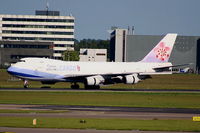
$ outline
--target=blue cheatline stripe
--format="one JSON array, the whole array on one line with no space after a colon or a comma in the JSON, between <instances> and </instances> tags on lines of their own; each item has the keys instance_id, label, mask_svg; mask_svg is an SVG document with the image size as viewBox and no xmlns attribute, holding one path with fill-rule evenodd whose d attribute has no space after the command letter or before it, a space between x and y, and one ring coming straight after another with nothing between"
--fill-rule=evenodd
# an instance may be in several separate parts
<instances>
[{"instance_id":1,"label":"blue cheatline stripe","mask_svg":"<svg viewBox=\"0 0 200 133\"><path fill-rule=\"evenodd\" d=\"M43 78L40 76L33 75L22 73L12 71L7 71L11 74L17 76L24 77L37 78Z\"/></svg>"},{"instance_id":2,"label":"blue cheatline stripe","mask_svg":"<svg viewBox=\"0 0 200 133\"><path fill-rule=\"evenodd\" d=\"M64 77L63 76L56 74L52 74L45 72L41 72L28 69L24 69L11 66L12 67L9 67L7 71L9 71L7 72L13 75L25 78L35 78L35 79L39 78L42 79L40 78L46 79L44 78L49 79L54 79L54 78L58 79L59 76L60 79Z\"/></svg>"}]
</instances>

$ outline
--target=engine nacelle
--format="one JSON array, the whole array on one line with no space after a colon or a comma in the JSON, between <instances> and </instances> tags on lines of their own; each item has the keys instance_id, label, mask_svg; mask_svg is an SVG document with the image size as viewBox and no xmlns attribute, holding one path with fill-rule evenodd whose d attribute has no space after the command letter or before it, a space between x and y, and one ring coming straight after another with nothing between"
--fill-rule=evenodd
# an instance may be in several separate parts
<instances>
[{"instance_id":1,"label":"engine nacelle","mask_svg":"<svg viewBox=\"0 0 200 133\"><path fill-rule=\"evenodd\" d=\"M101 84L105 82L105 80L102 76L98 75L100 76L95 76L87 77L86 80L86 85L91 86L96 86Z\"/></svg>"},{"instance_id":2,"label":"engine nacelle","mask_svg":"<svg viewBox=\"0 0 200 133\"><path fill-rule=\"evenodd\" d=\"M124 83L127 84L134 84L138 83L141 79L138 78L138 74L131 74L133 75L128 75L124 76Z\"/></svg>"}]
</instances>

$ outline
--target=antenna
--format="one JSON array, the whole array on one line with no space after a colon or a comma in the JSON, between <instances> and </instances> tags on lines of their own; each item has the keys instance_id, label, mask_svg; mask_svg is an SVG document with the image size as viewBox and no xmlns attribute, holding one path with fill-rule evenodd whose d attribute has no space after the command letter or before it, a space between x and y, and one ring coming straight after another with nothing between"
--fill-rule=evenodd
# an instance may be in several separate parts
<instances>
[{"instance_id":1,"label":"antenna","mask_svg":"<svg viewBox=\"0 0 200 133\"><path fill-rule=\"evenodd\" d=\"M132 26L132 35L136 34L135 33L135 28L136 27Z\"/></svg>"},{"instance_id":2,"label":"antenna","mask_svg":"<svg viewBox=\"0 0 200 133\"><path fill-rule=\"evenodd\" d=\"M130 27L128 25L128 35L132 34L130 32Z\"/></svg>"},{"instance_id":3,"label":"antenna","mask_svg":"<svg viewBox=\"0 0 200 133\"><path fill-rule=\"evenodd\" d=\"M49 9L49 4L48 0L46 0L46 11L50 10Z\"/></svg>"}]
</instances>

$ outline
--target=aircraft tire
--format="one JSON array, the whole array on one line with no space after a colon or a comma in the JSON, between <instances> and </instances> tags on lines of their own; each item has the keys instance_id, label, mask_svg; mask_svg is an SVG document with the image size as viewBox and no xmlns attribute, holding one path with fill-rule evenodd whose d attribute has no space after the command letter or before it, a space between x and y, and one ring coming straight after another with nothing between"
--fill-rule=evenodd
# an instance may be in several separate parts
<instances>
[{"instance_id":1,"label":"aircraft tire","mask_svg":"<svg viewBox=\"0 0 200 133\"><path fill-rule=\"evenodd\" d=\"M79 89L80 88L78 84L74 84L76 85L71 85L71 89Z\"/></svg>"},{"instance_id":2,"label":"aircraft tire","mask_svg":"<svg viewBox=\"0 0 200 133\"><path fill-rule=\"evenodd\" d=\"M28 85L24 85L24 88L28 88Z\"/></svg>"},{"instance_id":3,"label":"aircraft tire","mask_svg":"<svg viewBox=\"0 0 200 133\"><path fill-rule=\"evenodd\" d=\"M188 72L190 74L194 73L194 70L193 69L189 69Z\"/></svg>"},{"instance_id":4,"label":"aircraft tire","mask_svg":"<svg viewBox=\"0 0 200 133\"><path fill-rule=\"evenodd\" d=\"M88 89L100 89L100 86L98 85L85 85L85 87L83 88Z\"/></svg>"}]
</instances>

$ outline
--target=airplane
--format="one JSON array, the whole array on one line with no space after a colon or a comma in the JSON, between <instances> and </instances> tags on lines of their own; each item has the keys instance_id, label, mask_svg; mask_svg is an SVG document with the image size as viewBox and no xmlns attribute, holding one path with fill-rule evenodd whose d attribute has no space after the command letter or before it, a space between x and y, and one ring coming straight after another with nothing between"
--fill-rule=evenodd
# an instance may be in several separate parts
<instances>
[{"instance_id":1,"label":"airplane","mask_svg":"<svg viewBox=\"0 0 200 133\"><path fill-rule=\"evenodd\" d=\"M66 61L44 58L24 58L20 59L20 61L16 63L11 65L7 70L8 73L24 80L24 88L28 88L28 84L27 80L32 80L39 81L44 84L54 84L58 82L72 82L71 89L77 89L80 87L77 83L81 82L85 84L85 88L92 88L99 89L101 85L106 85L118 83L135 84L150 77L150 75L167 74L172 74L172 67L173 67L172 63L168 62L177 36L177 34L173 33L169 33L140 61L136 62L88 62L70 61Z\"/></svg>"}]
</instances>

